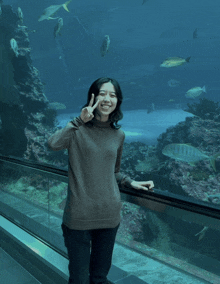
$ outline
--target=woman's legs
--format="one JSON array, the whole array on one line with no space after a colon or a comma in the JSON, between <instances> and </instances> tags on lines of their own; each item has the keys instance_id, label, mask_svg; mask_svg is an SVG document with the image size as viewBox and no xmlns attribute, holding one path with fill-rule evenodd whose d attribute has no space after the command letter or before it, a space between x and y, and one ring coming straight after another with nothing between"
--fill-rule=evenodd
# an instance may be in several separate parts
<instances>
[{"instance_id":1,"label":"woman's legs","mask_svg":"<svg viewBox=\"0 0 220 284\"><path fill-rule=\"evenodd\" d=\"M109 271L111 267L113 250L117 231L120 224L114 228L105 229L85 230L74 230L70 229L63 224L62 223L62 227L65 245L67 248L69 259L69 283L78 284L89 284L89 273L90 275L90 284L108 284L107 277ZM90 253L90 239L92 244L91 251L91 256Z\"/></svg>"},{"instance_id":2,"label":"woman's legs","mask_svg":"<svg viewBox=\"0 0 220 284\"><path fill-rule=\"evenodd\" d=\"M89 270L90 274L90 284L105 284L109 283L107 280L107 276L111 267L112 261L112 257L114 246L116 235L118 229L120 224L117 227L108 229L100 229L92 230L91 232L92 244L90 260L90 266Z\"/></svg>"},{"instance_id":3,"label":"woman's legs","mask_svg":"<svg viewBox=\"0 0 220 284\"><path fill-rule=\"evenodd\" d=\"M90 231L86 230L73 230L62 224L61 228L62 227L65 245L67 248L69 259L69 283L78 284L89 284L89 273L90 251Z\"/></svg>"}]
</instances>

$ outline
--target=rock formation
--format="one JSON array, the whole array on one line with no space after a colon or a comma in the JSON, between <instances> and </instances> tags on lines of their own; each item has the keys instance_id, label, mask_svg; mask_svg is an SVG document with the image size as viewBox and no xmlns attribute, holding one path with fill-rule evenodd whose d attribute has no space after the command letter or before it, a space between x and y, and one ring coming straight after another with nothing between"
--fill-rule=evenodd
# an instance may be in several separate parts
<instances>
[{"instance_id":1,"label":"rock formation","mask_svg":"<svg viewBox=\"0 0 220 284\"><path fill-rule=\"evenodd\" d=\"M0 144L1 142L0 152L2 155L19 157L42 162L46 161L48 151L46 142L50 134L53 127L57 112L49 107L49 103L43 91L43 85L40 80L38 70L33 66L30 54L31 50L29 46L28 30L27 26L23 26L17 14L13 12L11 6L1 4L2 12L0 16L0 53L1 57L0 64L1 75L0 86L0 117L1 121L0 128ZM17 45L17 55L11 46L11 38Z\"/></svg>"}]
</instances>

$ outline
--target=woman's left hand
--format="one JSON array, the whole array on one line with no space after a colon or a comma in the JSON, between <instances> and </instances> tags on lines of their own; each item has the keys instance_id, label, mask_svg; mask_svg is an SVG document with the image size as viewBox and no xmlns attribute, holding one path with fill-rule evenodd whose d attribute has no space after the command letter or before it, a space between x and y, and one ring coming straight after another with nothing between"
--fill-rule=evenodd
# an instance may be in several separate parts
<instances>
[{"instance_id":1,"label":"woman's left hand","mask_svg":"<svg viewBox=\"0 0 220 284\"><path fill-rule=\"evenodd\" d=\"M153 191L154 184L153 181L143 181L137 182L139 181L133 181L131 184L132 187L136 189L140 189Z\"/></svg>"}]
</instances>

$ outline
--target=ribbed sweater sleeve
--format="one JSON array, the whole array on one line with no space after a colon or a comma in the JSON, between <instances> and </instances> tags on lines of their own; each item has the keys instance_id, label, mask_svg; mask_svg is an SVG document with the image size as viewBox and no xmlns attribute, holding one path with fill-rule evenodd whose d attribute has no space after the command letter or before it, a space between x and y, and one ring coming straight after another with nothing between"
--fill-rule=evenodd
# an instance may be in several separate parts
<instances>
[{"instance_id":1,"label":"ribbed sweater sleeve","mask_svg":"<svg viewBox=\"0 0 220 284\"><path fill-rule=\"evenodd\" d=\"M57 130L53 135L49 137L48 142L49 147L53 150L56 151L66 149L70 148L69 147L70 139L74 130L78 130L80 126L84 124L84 123L80 117L80 115L73 120L67 123L66 127L60 130Z\"/></svg>"},{"instance_id":2,"label":"ribbed sweater sleeve","mask_svg":"<svg viewBox=\"0 0 220 284\"><path fill-rule=\"evenodd\" d=\"M133 180L128 176L120 172L120 168L122 155L123 149L123 145L125 137L125 134L124 137L120 147L119 148L117 154L117 158L115 168L115 172L116 180L119 186L121 186L123 189L125 186L130 187L131 187L131 183Z\"/></svg>"}]
</instances>

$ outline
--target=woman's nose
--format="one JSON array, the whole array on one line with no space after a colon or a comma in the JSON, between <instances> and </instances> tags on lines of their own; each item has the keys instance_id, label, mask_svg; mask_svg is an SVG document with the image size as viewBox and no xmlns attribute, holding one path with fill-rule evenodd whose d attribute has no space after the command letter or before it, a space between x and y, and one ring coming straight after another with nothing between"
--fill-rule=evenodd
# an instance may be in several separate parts
<instances>
[{"instance_id":1,"label":"woman's nose","mask_svg":"<svg viewBox=\"0 0 220 284\"><path fill-rule=\"evenodd\" d=\"M104 98L104 101L109 101L110 100L110 96L108 95L107 94Z\"/></svg>"}]
</instances>

